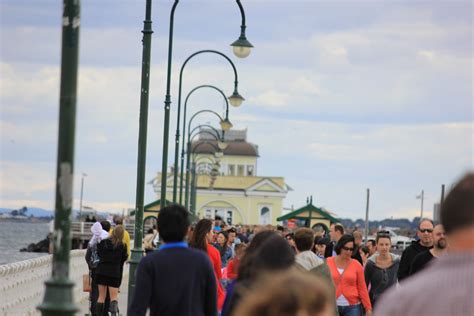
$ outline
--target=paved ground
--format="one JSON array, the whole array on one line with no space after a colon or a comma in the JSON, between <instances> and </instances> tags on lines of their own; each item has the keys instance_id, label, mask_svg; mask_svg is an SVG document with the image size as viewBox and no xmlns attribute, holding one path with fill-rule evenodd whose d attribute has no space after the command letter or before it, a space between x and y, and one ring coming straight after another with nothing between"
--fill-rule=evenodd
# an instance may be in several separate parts
<instances>
[{"instance_id":1,"label":"paved ground","mask_svg":"<svg viewBox=\"0 0 474 316\"><path fill-rule=\"evenodd\" d=\"M124 315L125 316L127 313L128 288L128 274L123 276L122 283L120 288L119 299L118 297L120 315ZM80 308L81 306L80 312L76 315L90 315L89 312L89 302L90 301L86 300L82 302L81 301Z\"/></svg>"}]
</instances>

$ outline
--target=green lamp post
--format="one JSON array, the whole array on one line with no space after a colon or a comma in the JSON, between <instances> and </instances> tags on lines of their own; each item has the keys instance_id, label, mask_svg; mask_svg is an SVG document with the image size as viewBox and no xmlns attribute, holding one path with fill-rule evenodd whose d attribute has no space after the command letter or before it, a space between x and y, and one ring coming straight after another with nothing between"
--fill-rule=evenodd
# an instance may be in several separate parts
<instances>
[{"instance_id":1,"label":"green lamp post","mask_svg":"<svg viewBox=\"0 0 474 316\"><path fill-rule=\"evenodd\" d=\"M229 103L227 98L222 90L212 85L201 85L194 88L187 94L184 105L183 124L183 135L181 152L180 189L180 195L179 202L181 205L182 199L181 197L182 193L183 178L184 160L184 149L186 130L186 117L188 100L192 94L201 89L206 88L213 89L222 95L226 105L226 110L224 119L221 118L220 125L223 131L227 131L231 129L233 125L229 120ZM175 197L175 191L177 179L178 161L179 139L179 121L177 125L176 137L177 137L175 145L175 169L173 189L173 196ZM181 97L181 89L180 87L178 106L178 113L180 109ZM178 115L178 121L179 119L179 113Z\"/></svg>"},{"instance_id":2,"label":"green lamp post","mask_svg":"<svg viewBox=\"0 0 474 316\"><path fill-rule=\"evenodd\" d=\"M173 44L173 37L174 15L177 6L180 0L175 0L171 10L170 17L169 39L168 44L167 80L166 88L165 105L164 109L165 113L164 118L163 146L162 163L161 193L160 204L161 209L165 206L166 197L168 152L169 128L170 109L171 99L170 93L171 79L172 52ZM243 51L246 54L240 54L240 57L248 56L247 51L251 48L244 40L246 40L245 31L246 27L244 10L240 0L236 0L241 13L242 20L240 37L237 41L231 44L235 52ZM233 93L231 103L240 104L242 99L238 100L240 95L234 95Z\"/></svg>"},{"instance_id":3,"label":"green lamp post","mask_svg":"<svg viewBox=\"0 0 474 316\"><path fill-rule=\"evenodd\" d=\"M197 165L200 161L207 160L213 164L213 166L209 174L211 180L209 185L210 185L211 189L213 185L215 180L218 173L218 168L219 164L218 161L214 160L209 157L199 157L197 160L195 156L192 163L191 172L192 176L191 183L191 202L190 209L192 214L196 215L196 200L197 182L196 171Z\"/></svg>"},{"instance_id":4,"label":"green lamp post","mask_svg":"<svg viewBox=\"0 0 474 316\"><path fill-rule=\"evenodd\" d=\"M60 89L59 120L58 146L56 176L55 206L54 229L53 236L52 277L45 282L45 292L43 302L37 307L41 314L47 316L73 315L79 309L74 305L73 294L74 282L69 279L69 271L71 240L71 217L73 198L74 160L76 113L76 103L78 68L79 42L80 18L80 1L74 0L63 0L62 30L61 70Z\"/></svg>"},{"instance_id":5,"label":"green lamp post","mask_svg":"<svg viewBox=\"0 0 474 316\"><path fill-rule=\"evenodd\" d=\"M135 289L135 275L137 267L143 255L142 249L143 227L144 199L144 195L146 163L147 132L148 116L149 92L150 65L151 55L151 37L153 32L152 27L151 12L152 0L147 0L146 7L145 19L143 23L142 58L141 86L140 107L139 130L138 146L137 167L136 197L135 212L135 229L133 249L131 249L131 257L129 263L128 305L129 306L132 301Z\"/></svg>"},{"instance_id":6,"label":"green lamp post","mask_svg":"<svg viewBox=\"0 0 474 316\"><path fill-rule=\"evenodd\" d=\"M221 152L227 148L227 145L220 136L218 130L212 129L208 131L206 130L200 131L192 136L188 137L187 150L186 169L185 192L185 206L187 209L189 205L188 203L189 187L190 165L190 155L195 152L198 148L207 144L213 147L216 153ZM207 134L213 137L217 144L217 145L211 142L205 141L198 143L196 146L192 147L192 142L199 134ZM214 130L214 133L210 132ZM199 126L195 128L199 128Z\"/></svg>"},{"instance_id":7,"label":"green lamp post","mask_svg":"<svg viewBox=\"0 0 474 316\"><path fill-rule=\"evenodd\" d=\"M196 56L206 53L216 54L223 57L229 62L232 67L234 74L234 90L232 95L228 97L231 104L236 107L240 106L245 99L239 94L238 89L238 74L236 68L234 64L230 59L230 58L221 52L214 50L200 50L190 55L184 62L182 66L180 71L178 97L177 119L175 139L175 164L173 182L173 202L176 202L177 198L177 189L178 167L179 142L180 134L180 125L181 105L182 85L183 75L185 67L190 60ZM183 117L183 124L185 127L186 117L186 109L185 107ZM228 118L228 104L226 99L227 110L226 111L226 118ZM183 134L185 132L183 126ZM218 91L222 92L221 90Z\"/></svg>"},{"instance_id":8,"label":"green lamp post","mask_svg":"<svg viewBox=\"0 0 474 316\"><path fill-rule=\"evenodd\" d=\"M191 129L191 125L194 119L199 115L204 113L208 113L213 114L219 118L222 131L222 143L224 138L224 133L232 128L232 123L228 120L223 119L217 112L210 110L204 109L206 110L201 110L195 113L191 118L188 124L188 143L192 133L197 128ZM180 187L180 205L182 201L183 174L184 174L183 170L184 162L184 144L186 141L184 138L184 132L183 135L183 146L181 154L181 164ZM213 128L215 132L218 137L220 137L220 132L219 132ZM189 164L187 164L187 168L189 168ZM185 128L182 129L185 130ZM189 153L189 147L188 150Z\"/></svg>"}]
</instances>

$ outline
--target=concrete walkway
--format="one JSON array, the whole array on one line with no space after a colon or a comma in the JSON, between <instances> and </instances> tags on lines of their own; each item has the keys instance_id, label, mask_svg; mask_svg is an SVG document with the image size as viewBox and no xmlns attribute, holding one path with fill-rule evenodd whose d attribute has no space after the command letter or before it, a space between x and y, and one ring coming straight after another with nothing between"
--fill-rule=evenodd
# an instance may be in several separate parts
<instances>
[{"instance_id":1,"label":"concrete walkway","mask_svg":"<svg viewBox=\"0 0 474 316\"><path fill-rule=\"evenodd\" d=\"M123 276L122 282L118 299L119 305L119 311L120 315L127 315L127 311L128 289L128 272L127 274ZM84 300L84 301L80 303L80 309L79 313L76 314L78 315L90 315L89 310L89 302L88 300ZM128 270L128 265L124 266L124 271L127 267Z\"/></svg>"}]
</instances>

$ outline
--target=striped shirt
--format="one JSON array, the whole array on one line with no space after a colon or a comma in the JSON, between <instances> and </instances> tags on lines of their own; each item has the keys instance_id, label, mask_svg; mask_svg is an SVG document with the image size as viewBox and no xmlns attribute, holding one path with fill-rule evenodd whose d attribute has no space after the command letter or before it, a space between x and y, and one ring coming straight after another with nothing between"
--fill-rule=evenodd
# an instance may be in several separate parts
<instances>
[{"instance_id":1,"label":"striped shirt","mask_svg":"<svg viewBox=\"0 0 474 316\"><path fill-rule=\"evenodd\" d=\"M418 315L443 316L448 315L452 316L463 315L474 315L474 251L466 253L450 253L429 264L425 269L413 276L407 279L397 288L393 287L382 296L374 312L374 316Z\"/></svg>"}]
</instances>

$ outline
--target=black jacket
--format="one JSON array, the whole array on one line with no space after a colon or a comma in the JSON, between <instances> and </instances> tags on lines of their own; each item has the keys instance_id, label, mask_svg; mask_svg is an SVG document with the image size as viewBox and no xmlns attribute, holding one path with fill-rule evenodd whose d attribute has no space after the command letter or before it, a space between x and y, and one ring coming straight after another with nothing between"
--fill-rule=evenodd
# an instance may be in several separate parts
<instances>
[{"instance_id":1,"label":"black jacket","mask_svg":"<svg viewBox=\"0 0 474 316\"><path fill-rule=\"evenodd\" d=\"M415 257L411 265L409 273L410 276L422 270L425 266L427 264L434 258L434 257L429 250L422 252L415 256Z\"/></svg>"},{"instance_id":2,"label":"black jacket","mask_svg":"<svg viewBox=\"0 0 474 316\"><path fill-rule=\"evenodd\" d=\"M112 239L104 239L97 245L97 249L100 260L98 265L96 269L96 274L116 278L122 278L123 263L128 259L127 247L122 242L115 248L111 240Z\"/></svg>"},{"instance_id":3,"label":"black jacket","mask_svg":"<svg viewBox=\"0 0 474 316\"><path fill-rule=\"evenodd\" d=\"M419 241L413 241L412 244L403 251L398 271L398 280L399 282L410 275L410 268L413 261L416 255L424 251L431 249L431 247L426 247L421 245Z\"/></svg>"},{"instance_id":4,"label":"black jacket","mask_svg":"<svg viewBox=\"0 0 474 316\"><path fill-rule=\"evenodd\" d=\"M206 253L199 250L188 248L171 248L153 252L141 259L136 272L135 290L133 299L129 307L127 316L144 316L149 307L151 316L176 316L180 315L205 316L217 316L217 294L216 281L212 265Z\"/></svg>"}]
</instances>

